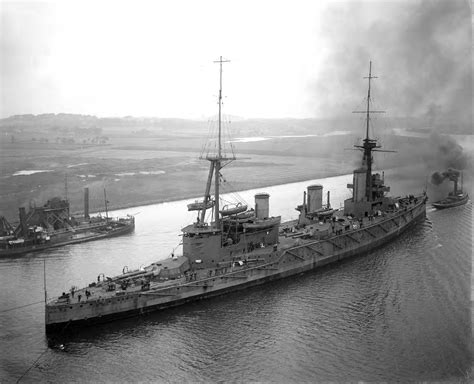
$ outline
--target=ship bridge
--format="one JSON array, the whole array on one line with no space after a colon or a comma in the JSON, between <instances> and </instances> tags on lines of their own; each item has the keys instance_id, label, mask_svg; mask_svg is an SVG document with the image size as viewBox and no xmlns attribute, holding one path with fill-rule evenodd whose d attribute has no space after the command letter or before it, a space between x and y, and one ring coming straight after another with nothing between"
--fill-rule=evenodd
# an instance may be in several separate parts
<instances>
[{"instance_id":1,"label":"ship bridge","mask_svg":"<svg viewBox=\"0 0 474 384\"><path fill-rule=\"evenodd\" d=\"M221 229L216 227L212 225L208 225L207 223L194 223L182 228L183 235L185 236L206 235L216 234L221 232Z\"/></svg>"}]
</instances>

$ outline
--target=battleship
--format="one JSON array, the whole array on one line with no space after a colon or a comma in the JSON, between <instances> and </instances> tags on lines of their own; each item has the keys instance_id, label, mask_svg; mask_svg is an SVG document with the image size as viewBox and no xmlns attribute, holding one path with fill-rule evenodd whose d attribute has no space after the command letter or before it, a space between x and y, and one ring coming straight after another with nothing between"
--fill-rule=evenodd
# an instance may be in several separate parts
<instances>
[{"instance_id":1,"label":"battleship","mask_svg":"<svg viewBox=\"0 0 474 384\"><path fill-rule=\"evenodd\" d=\"M62 246L118 236L133 232L135 225L135 220L133 216L129 215L125 217L113 218L108 216L107 202L104 189L105 205L105 216L89 216L89 191L87 186L84 190L84 216L81 218L71 215L69 200L56 197L49 200L41 207L31 207L27 213L25 207L19 207L19 224L15 227L11 225L5 217L0 216L0 257L16 256Z\"/></svg>"},{"instance_id":2,"label":"battleship","mask_svg":"<svg viewBox=\"0 0 474 384\"><path fill-rule=\"evenodd\" d=\"M449 192L448 196L441 200L432 203L432 206L438 209L443 209L450 208L466 204L469 199L469 195L463 191L463 176L462 172L454 169L448 169L447 171L440 174L436 173L432 176L432 180L436 184L442 183L444 179L448 179L453 182L453 191ZM461 179L461 186L462 187L458 188L458 182L459 176Z\"/></svg>"},{"instance_id":3,"label":"battleship","mask_svg":"<svg viewBox=\"0 0 474 384\"><path fill-rule=\"evenodd\" d=\"M222 67L226 60L218 59L220 70L218 133L215 148L201 157L209 162L209 172L202 200L188 205L188 210L197 212L196 220L182 229L182 253L133 271L124 268L121 275L107 277L101 274L86 287L69 291L45 303L45 331L50 336L93 324L140 315L248 288L279 279L293 276L353 257L364 255L398 237L408 229L425 220L426 214L426 191L403 197L390 197L383 173L373 172L373 153L382 150L376 139L369 137L370 114L378 111L370 111L371 94L372 64L369 65L366 117L366 134L361 144L354 147L362 153L362 165L353 172L352 182L346 186L352 190L352 196L344 201L344 207L339 209L331 208L329 192L327 200L323 204L323 185L309 185L303 193L303 202L296 207L298 218L287 222L281 222L281 217L270 215L270 196L266 193L256 193L254 209L242 204L220 206L220 186L223 168L236 159L235 155L223 150L221 138Z\"/></svg>"}]
</instances>

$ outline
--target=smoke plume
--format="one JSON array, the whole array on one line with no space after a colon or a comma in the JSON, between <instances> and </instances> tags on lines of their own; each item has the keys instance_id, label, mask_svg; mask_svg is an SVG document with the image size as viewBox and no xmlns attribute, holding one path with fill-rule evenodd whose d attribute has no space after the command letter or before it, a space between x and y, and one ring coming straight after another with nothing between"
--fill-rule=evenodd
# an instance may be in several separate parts
<instances>
[{"instance_id":1,"label":"smoke plume","mask_svg":"<svg viewBox=\"0 0 474 384\"><path fill-rule=\"evenodd\" d=\"M457 190L457 186L462 172L471 169L471 163L469 154L465 152L463 148L453 137L444 135L432 134L426 144L419 149L424 151L424 162L427 169L432 172L430 181L432 186L434 186L430 192L430 196L435 200L443 197L452 190L452 184L442 183L447 180L454 182L454 189ZM464 173L467 178L468 190L470 185L469 177L469 173Z\"/></svg>"},{"instance_id":2,"label":"smoke plume","mask_svg":"<svg viewBox=\"0 0 474 384\"><path fill-rule=\"evenodd\" d=\"M430 137L427 143L426 150L425 159L433 168L442 170L447 169L463 170L467 169L470 164L470 157L463 149L463 148L452 136L442 135L434 133Z\"/></svg>"},{"instance_id":3,"label":"smoke plume","mask_svg":"<svg viewBox=\"0 0 474 384\"><path fill-rule=\"evenodd\" d=\"M435 185L440 185L445 179L449 179L450 181L457 182L460 175L460 172L456 170L452 169L448 169L447 171L443 172L439 172L437 171L432 174L431 179L431 183Z\"/></svg>"},{"instance_id":4,"label":"smoke plume","mask_svg":"<svg viewBox=\"0 0 474 384\"><path fill-rule=\"evenodd\" d=\"M379 106L393 116L407 116L419 118L425 126L416 128L429 128L433 131L442 131L471 133L472 106L471 57L471 13L468 1L462 0L443 1L431 0L416 1L377 2L367 1L331 2L325 12L320 33L328 43L320 50L324 56L323 67L315 81L313 89L318 97L318 115L335 116L347 115L362 101L367 88L366 80L361 79L368 74L369 59L373 62L373 75L380 77L373 82L373 99L375 107ZM384 101L377 102L377 97Z\"/></svg>"}]
</instances>

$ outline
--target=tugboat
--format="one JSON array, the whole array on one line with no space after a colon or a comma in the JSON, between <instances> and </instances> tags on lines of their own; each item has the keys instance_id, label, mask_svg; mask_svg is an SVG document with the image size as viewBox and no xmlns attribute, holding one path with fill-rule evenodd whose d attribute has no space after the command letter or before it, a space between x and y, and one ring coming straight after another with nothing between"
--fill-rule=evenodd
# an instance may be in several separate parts
<instances>
[{"instance_id":1,"label":"tugboat","mask_svg":"<svg viewBox=\"0 0 474 384\"><path fill-rule=\"evenodd\" d=\"M49 335L78 327L139 315L243 289L315 269L347 258L366 254L372 250L400 236L405 231L426 219L426 192L404 197L390 197L386 195L390 188L386 186L383 174L372 173L373 152L380 151L381 146L369 135L370 99L370 85L373 78L370 63L368 81L366 136L361 145L355 147L363 152L361 167L354 171L353 180L348 186L352 191L352 197L344 201L344 208L336 210L322 204L322 186L310 186L304 194L303 205L296 207L300 213L297 220L281 223L281 216L270 216L269 195L265 193L255 194L255 208L228 215L225 209L220 211L220 185L222 168L236 157L223 154L221 140L222 64L227 62L220 57L219 120L218 138L215 153L206 155L205 159L211 163L202 204L196 205L192 209L199 207L199 214L195 222L183 228L183 254L155 262L140 270L130 272L124 268L122 275L107 278L102 274L87 287L67 293L46 303L45 314L46 331ZM206 221L206 213L209 209L211 220ZM210 193L214 182L214 195Z\"/></svg>"},{"instance_id":2,"label":"tugboat","mask_svg":"<svg viewBox=\"0 0 474 384\"><path fill-rule=\"evenodd\" d=\"M466 204L469 199L468 193L463 192L463 176L462 172L454 169L448 169L447 171L442 173L443 174L436 173L433 175L432 180L435 181L435 184L440 184L443 180L447 178L453 182L454 186L453 191L451 191L447 197L443 199L436 202L432 203L433 207L439 209L443 209L450 208ZM458 188L458 180L459 176L461 179L461 188Z\"/></svg>"},{"instance_id":3,"label":"tugboat","mask_svg":"<svg viewBox=\"0 0 474 384\"><path fill-rule=\"evenodd\" d=\"M84 218L73 217L70 213L69 200L56 197L51 199L41 207L31 207L27 213L25 207L19 207L19 224L15 229L4 217L0 215L0 257L15 256L61 246L123 235L132 232L135 226L135 220L133 216L117 218L109 218L106 197L104 189L105 205L105 218L100 216L90 217L89 212L89 191L87 186L84 190Z\"/></svg>"}]
</instances>

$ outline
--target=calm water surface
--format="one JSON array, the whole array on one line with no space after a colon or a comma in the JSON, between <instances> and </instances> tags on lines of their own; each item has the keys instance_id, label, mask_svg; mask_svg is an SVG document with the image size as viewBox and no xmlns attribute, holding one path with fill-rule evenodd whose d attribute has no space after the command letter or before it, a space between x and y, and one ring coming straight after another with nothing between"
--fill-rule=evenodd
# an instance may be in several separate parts
<instances>
[{"instance_id":1,"label":"calm water surface","mask_svg":"<svg viewBox=\"0 0 474 384\"><path fill-rule=\"evenodd\" d=\"M465 378L470 366L471 321L470 298L472 204L444 211L428 209L427 220L395 241L372 253L323 269L244 291L137 318L104 324L59 341L55 347L48 348L44 331L44 309L42 304L9 311L7 309L43 300L43 260L46 260L46 277L48 297L57 296L74 285L82 286L95 280L100 272L110 276L121 273L125 265L133 269L167 257L180 241L180 228L194 220L194 214L186 211L188 200L122 210L113 214L138 213L135 233L128 236L69 246L41 253L0 260L0 382L15 382L32 366L21 382L76 382L105 381L109 382L264 381L277 382L451 380ZM352 176L336 177L261 189L270 193L270 211L286 220L296 217L295 206L301 203L305 186L317 182L331 190L332 205L338 207L349 194L346 186ZM239 193L253 206L254 190Z\"/></svg>"}]
</instances>

